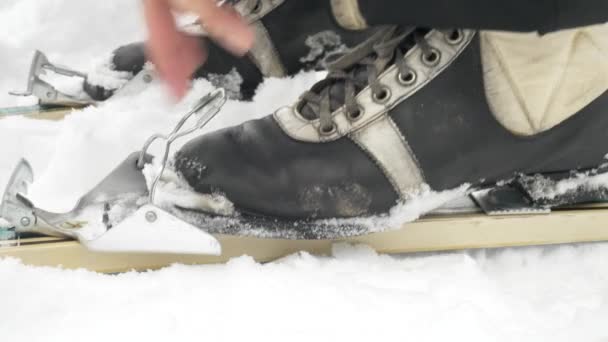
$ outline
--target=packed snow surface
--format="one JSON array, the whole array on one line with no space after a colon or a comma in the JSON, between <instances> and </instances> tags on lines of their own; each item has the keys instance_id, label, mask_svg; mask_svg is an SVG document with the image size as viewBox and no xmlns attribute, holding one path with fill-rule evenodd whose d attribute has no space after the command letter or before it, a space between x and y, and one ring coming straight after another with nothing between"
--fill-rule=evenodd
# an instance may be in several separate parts
<instances>
[{"instance_id":1,"label":"packed snow surface","mask_svg":"<svg viewBox=\"0 0 608 342\"><path fill-rule=\"evenodd\" d=\"M276 262L260 265L244 255L224 265L202 266L175 265L158 271L112 275L25 266L15 259L0 260L0 329L2 341L292 341L599 341L608 339L608 244L587 244L579 245L394 256L378 255L364 246L336 245L331 256L293 255ZM69 210L78 197L94 185L131 152L139 148L150 134L169 131L194 101L212 88L206 81L199 81L185 100L174 105L162 85L155 83L140 94L112 101L98 107L74 112L62 122L39 121L16 117L0 119L0 143L4 147L0 164L0 184L5 184L16 162L24 156L33 164L37 180L30 192L37 205L54 210ZM76 1L60 0L4 0L0 2L0 102L4 106L34 103L32 98L10 98L5 92L24 87L33 49L41 49L54 62L89 71L116 46L145 38L137 0ZM209 131L268 114L278 106L292 103L320 75L306 73L290 80L267 80L256 95L255 104L229 101L220 115L204 130ZM392 217L411 218L407 212Z\"/></svg>"}]
</instances>

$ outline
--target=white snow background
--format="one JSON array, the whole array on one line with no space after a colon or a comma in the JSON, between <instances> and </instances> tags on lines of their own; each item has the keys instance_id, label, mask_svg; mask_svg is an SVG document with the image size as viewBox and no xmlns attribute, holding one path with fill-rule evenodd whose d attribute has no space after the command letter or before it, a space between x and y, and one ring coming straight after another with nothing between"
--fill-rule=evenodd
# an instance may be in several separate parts
<instances>
[{"instance_id":1,"label":"white snow background","mask_svg":"<svg viewBox=\"0 0 608 342\"><path fill-rule=\"evenodd\" d=\"M176 265L157 271L112 275L25 266L15 259L0 260L0 341L399 341L608 341L608 244L586 244L580 245L392 256L378 255L364 246L335 246L333 256L323 258L300 253L272 263L259 264L244 256L225 265L197 266ZM0 184L5 184L18 158L25 157L32 163L38 179L31 193L37 205L54 210L68 209L80 195L97 182L153 132L167 132L191 103L211 88L205 81L198 81L186 100L174 106L161 85L155 83L141 94L74 113L61 122L47 122L15 117L0 119ZM16 99L5 94L10 90L24 88L33 49L45 51L52 61L85 71L119 45L145 38L138 0L1 0L0 5L0 103L4 106L32 103L33 99ZM307 73L290 80L267 80L252 103L230 102L206 131L268 114L279 105L289 104L319 76Z\"/></svg>"}]
</instances>

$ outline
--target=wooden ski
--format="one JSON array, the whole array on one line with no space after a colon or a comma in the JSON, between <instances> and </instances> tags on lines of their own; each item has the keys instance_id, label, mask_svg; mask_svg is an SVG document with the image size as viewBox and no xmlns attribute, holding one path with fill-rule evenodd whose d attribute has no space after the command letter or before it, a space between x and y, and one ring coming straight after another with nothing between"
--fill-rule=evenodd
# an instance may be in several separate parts
<instances>
[{"instance_id":1,"label":"wooden ski","mask_svg":"<svg viewBox=\"0 0 608 342\"><path fill-rule=\"evenodd\" d=\"M415 222L406 224L399 229L339 240L287 240L221 235L217 237L222 244L223 252L221 256L212 256L112 253L96 253L87 250L75 241L55 238L32 238L5 242L4 247L0 247L0 257L12 257L21 259L24 264L38 266L56 266L68 269L84 268L92 271L113 273L134 270L157 269L174 263L189 264L205 264L222 263L239 256L248 255L260 262L267 262L295 253L303 251L318 255L329 255L334 243L367 244L379 253L393 254L432 251L438 251L570 243L608 240L608 206L603 204L576 209L561 209L545 215L522 215L488 216L483 214L442 215L426 217Z\"/></svg>"},{"instance_id":2,"label":"wooden ski","mask_svg":"<svg viewBox=\"0 0 608 342\"><path fill-rule=\"evenodd\" d=\"M83 107L49 107L37 105L27 106L10 107L0 108L0 118L8 117L13 116L21 116L30 118L34 119L47 120L62 120L65 116L69 114L74 110L78 109Z\"/></svg>"}]
</instances>

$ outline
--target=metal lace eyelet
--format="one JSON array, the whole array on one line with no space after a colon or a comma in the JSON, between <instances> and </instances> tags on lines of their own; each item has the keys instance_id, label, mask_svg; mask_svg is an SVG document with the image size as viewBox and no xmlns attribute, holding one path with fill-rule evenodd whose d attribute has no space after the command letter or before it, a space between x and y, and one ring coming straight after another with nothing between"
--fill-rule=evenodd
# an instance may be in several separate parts
<instances>
[{"instance_id":1,"label":"metal lace eyelet","mask_svg":"<svg viewBox=\"0 0 608 342\"><path fill-rule=\"evenodd\" d=\"M372 92L372 99L377 103L383 103L387 102L390 98L392 94L389 88L385 86L383 86L380 91L381 92L376 93Z\"/></svg>"},{"instance_id":2,"label":"metal lace eyelet","mask_svg":"<svg viewBox=\"0 0 608 342\"><path fill-rule=\"evenodd\" d=\"M397 75L397 80L401 85L405 86L409 86L415 83L417 79L417 75L415 71L410 69L405 74L399 73Z\"/></svg>"},{"instance_id":3,"label":"metal lace eyelet","mask_svg":"<svg viewBox=\"0 0 608 342\"><path fill-rule=\"evenodd\" d=\"M448 43L452 45L456 45L462 42L464 38L464 34L462 30L460 29L454 29L456 30L452 30L449 34L445 34L445 38Z\"/></svg>"},{"instance_id":4,"label":"metal lace eyelet","mask_svg":"<svg viewBox=\"0 0 608 342\"><path fill-rule=\"evenodd\" d=\"M251 14L259 14L263 6L261 0L258 0L255 5L253 9L251 10Z\"/></svg>"},{"instance_id":5,"label":"metal lace eyelet","mask_svg":"<svg viewBox=\"0 0 608 342\"><path fill-rule=\"evenodd\" d=\"M322 126L324 125L319 126L319 133L324 136L332 135L332 134L336 132L337 128L336 124L332 122L329 126Z\"/></svg>"},{"instance_id":6,"label":"metal lace eyelet","mask_svg":"<svg viewBox=\"0 0 608 342\"><path fill-rule=\"evenodd\" d=\"M363 115L364 110L360 107L357 107L357 110L353 112L346 110L345 113L348 120L352 122L359 120Z\"/></svg>"},{"instance_id":7,"label":"metal lace eyelet","mask_svg":"<svg viewBox=\"0 0 608 342\"><path fill-rule=\"evenodd\" d=\"M421 56L421 59L424 64L430 67L435 66L440 62L441 57L441 53L437 49L433 48L431 48L430 53L426 54L424 52Z\"/></svg>"}]
</instances>

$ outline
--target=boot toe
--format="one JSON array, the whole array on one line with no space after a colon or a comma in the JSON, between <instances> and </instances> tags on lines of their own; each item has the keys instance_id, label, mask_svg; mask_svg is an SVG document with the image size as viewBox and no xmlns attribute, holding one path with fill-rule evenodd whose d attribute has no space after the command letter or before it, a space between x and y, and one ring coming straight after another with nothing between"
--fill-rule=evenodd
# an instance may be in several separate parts
<instances>
[{"instance_id":1,"label":"boot toe","mask_svg":"<svg viewBox=\"0 0 608 342\"><path fill-rule=\"evenodd\" d=\"M143 68L147 60L145 50L145 44L141 42L138 42L119 47L114 51L112 60L115 70L118 71L130 72L134 74L139 73Z\"/></svg>"},{"instance_id":2,"label":"boot toe","mask_svg":"<svg viewBox=\"0 0 608 342\"><path fill-rule=\"evenodd\" d=\"M347 138L325 144L316 144L299 142L285 135L273 118L269 116L259 120L250 121L243 124L204 135L189 142L175 155L175 168L196 192L207 194L222 194L230 200L238 211L255 215L297 219L347 217L362 216L384 212L394 205L398 198L393 188L374 162Z\"/></svg>"}]
</instances>

